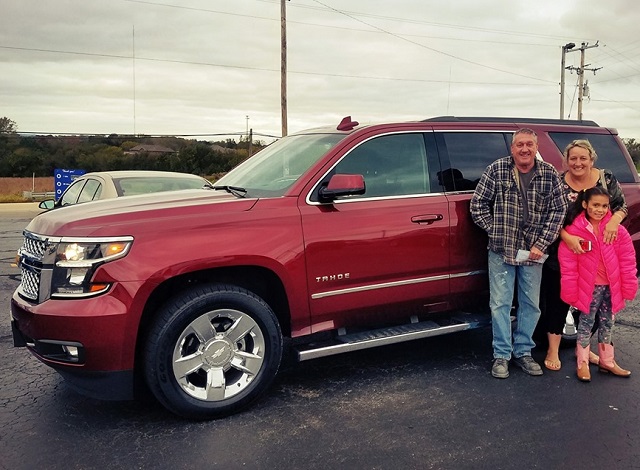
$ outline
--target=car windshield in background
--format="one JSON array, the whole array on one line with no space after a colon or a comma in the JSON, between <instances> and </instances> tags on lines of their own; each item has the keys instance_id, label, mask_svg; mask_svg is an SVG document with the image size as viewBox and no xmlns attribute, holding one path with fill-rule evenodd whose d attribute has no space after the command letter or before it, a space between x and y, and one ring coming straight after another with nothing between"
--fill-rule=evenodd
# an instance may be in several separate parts
<instances>
[{"instance_id":1,"label":"car windshield in background","mask_svg":"<svg viewBox=\"0 0 640 470\"><path fill-rule=\"evenodd\" d=\"M285 137L275 142L241 164L215 183L216 188L229 187L246 189L246 197L278 197L283 195L289 187L321 157L346 136L343 134L302 134Z\"/></svg>"},{"instance_id":2,"label":"car windshield in background","mask_svg":"<svg viewBox=\"0 0 640 470\"><path fill-rule=\"evenodd\" d=\"M134 195L168 191L190 189L199 189L210 185L207 181L194 178L158 177L126 177L124 178L114 178L113 180L118 196L129 196Z\"/></svg>"}]
</instances>

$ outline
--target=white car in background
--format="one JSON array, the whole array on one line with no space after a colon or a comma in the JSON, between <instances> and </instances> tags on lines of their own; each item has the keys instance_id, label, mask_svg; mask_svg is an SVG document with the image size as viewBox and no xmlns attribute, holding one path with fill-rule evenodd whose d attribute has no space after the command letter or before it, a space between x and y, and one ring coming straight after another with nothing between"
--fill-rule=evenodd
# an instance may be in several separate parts
<instances>
[{"instance_id":1,"label":"white car in background","mask_svg":"<svg viewBox=\"0 0 640 470\"><path fill-rule=\"evenodd\" d=\"M48 210L65 206L94 201L141 194L188 189L212 189L212 183L200 176L186 173L159 171L132 170L128 171L114 171L86 173L73 181L57 201L51 200L41 201L39 208Z\"/></svg>"}]
</instances>

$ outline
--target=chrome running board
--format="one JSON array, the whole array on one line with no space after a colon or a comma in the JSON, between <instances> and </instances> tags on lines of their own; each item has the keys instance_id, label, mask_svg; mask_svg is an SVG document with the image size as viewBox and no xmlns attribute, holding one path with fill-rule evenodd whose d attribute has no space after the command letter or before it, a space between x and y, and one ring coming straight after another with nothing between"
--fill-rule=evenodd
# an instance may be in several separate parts
<instances>
[{"instance_id":1,"label":"chrome running board","mask_svg":"<svg viewBox=\"0 0 640 470\"><path fill-rule=\"evenodd\" d=\"M338 334L334 340L325 342L294 346L298 361L302 361L375 347L446 334L488 326L491 322L490 315L459 312L443 318L439 321L431 320L348 334Z\"/></svg>"}]
</instances>

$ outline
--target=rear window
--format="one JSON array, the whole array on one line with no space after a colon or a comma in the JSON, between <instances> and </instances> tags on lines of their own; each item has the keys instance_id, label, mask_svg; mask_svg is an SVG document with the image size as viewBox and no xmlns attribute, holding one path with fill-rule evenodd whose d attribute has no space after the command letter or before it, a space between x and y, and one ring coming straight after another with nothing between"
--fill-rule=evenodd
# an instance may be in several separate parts
<instances>
[{"instance_id":1,"label":"rear window","mask_svg":"<svg viewBox=\"0 0 640 470\"><path fill-rule=\"evenodd\" d=\"M635 182L634 176L627 160L617 141L613 135L605 134L573 133L560 133L548 132L550 136L560 151L563 152L567 145L574 140L583 139L588 140L594 148L597 154L597 159L595 165L598 168L611 170L619 182L624 183L631 183Z\"/></svg>"},{"instance_id":2,"label":"rear window","mask_svg":"<svg viewBox=\"0 0 640 470\"><path fill-rule=\"evenodd\" d=\"M473 190L487 166L499 158L504 157L510 154L506 138L502 132L444 132L435 134L440 148L448 157L448 163L442 162L444 168L438 175L440 181L446 191L454 190L458 191Z\"/></svg>"}]
</instances>

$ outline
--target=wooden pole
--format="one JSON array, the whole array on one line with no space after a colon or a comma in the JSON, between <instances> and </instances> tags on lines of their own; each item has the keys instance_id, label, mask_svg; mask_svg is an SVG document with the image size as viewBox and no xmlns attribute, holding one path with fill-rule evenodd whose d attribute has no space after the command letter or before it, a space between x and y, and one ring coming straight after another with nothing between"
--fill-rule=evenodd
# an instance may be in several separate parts
<instances>
[{"instance_id":1,"label":"wooden pole","mask_svg":"<svg viewBox=\"0 0 640 470\"><path fill-rule=\"evenodd\" d=\"M281 109L282 131L282 137L286 136L288 132L287 117L287 56L286 33L286 0L281 0Z\"/></svg>"}]
</instances>

